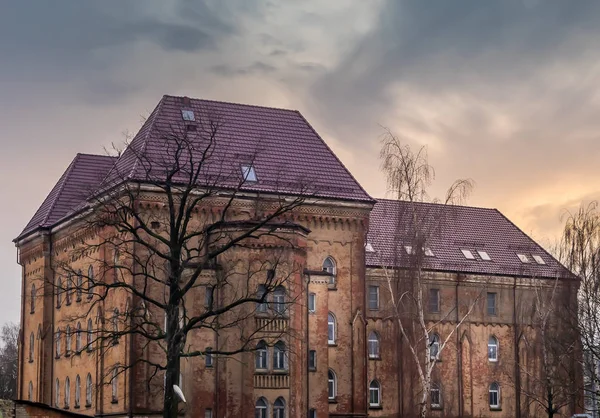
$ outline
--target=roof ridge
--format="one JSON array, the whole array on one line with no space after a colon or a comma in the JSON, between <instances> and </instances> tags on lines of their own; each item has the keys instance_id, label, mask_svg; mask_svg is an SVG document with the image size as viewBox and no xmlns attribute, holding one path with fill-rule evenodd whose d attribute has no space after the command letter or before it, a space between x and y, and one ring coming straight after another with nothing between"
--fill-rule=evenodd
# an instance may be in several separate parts
<instances>
[{"instance_id":1,"label":"roof ridge","mask_svg":"<svg viewBox=\"0 0 600 418\"><path fill-rule=\"evenodd\" d=\"M118 157L105 154L99 154L87 153L83 153L79 152L81 153L77 153L77 155L87 156L98 157L114 159L117 159Z\"/></svg>"},{"instance_id":2,"label":"roof ridge","mask_svg":"<svg viewBox=\"0 0 600 418\"><path fill-rule=\"evenodd\" d=\"M494 208L482 207L470 205L463 205L447 203L425 202L420 202L396 199L382 198L373 198L378 202L393 202L412 203L425 205L440 206L449 206L465 208L482 210L491 211L498 211L498 209Z\"/></svg>"},{"instance_id":3,"label":"roof ridge","mask_svg":"<svg viewBox=\"0 0 600 418\"><path fill-rule=\"evenodd\" d=\"M229 101L223 101L219 100L207 99L195 98L186 96L164 95L163 98L167 97L177 99L182 99L186 97L194 101L206 102L224 104L235 105L254 108L277 110L280 110L288 112L298 112L298 110L280 107L269 106L259 105Z\"/></svg>"},{"instance_id":4,"label":"roof ridge","mask_svg":"<svg viewBox=\"0 0 600 418\"><path fill-rule=\"evenodd\" d=\"M372 202L376 201L363 187L349 170L333 151L326 142L308 121L302 114L302 113L296 110L295 112L297 113L320 141L324 144L327 149L331 154L338 162L341 166L346 172L354 181L363 192Z\"/></svg>"},{"instance_id":5,"label":"roof ridge","mask_svg":"<svg viewBox=\"0 0 600 418\"><path fill-rule=\"evenodd\" d=\"M163 95L161 99L146 121L149 125L147 130L142 140L141 153L143 155L147 146L148 140L153 129L156 118L160 111L167 95ZM139 155L135 155L135 160L130 171L128 176L125 178L131 178L134 174L138 164L140 158ZM143 127L143 124L140 129L140 131Z\"/></svg>"}]
</instances>

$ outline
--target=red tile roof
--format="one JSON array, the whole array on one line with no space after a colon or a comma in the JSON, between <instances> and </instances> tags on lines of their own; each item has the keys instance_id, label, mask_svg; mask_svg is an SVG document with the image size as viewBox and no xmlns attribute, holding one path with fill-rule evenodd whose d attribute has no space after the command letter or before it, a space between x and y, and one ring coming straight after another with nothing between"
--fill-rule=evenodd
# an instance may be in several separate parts
<instances>
[{"instance_id":1,"label":"red tile roof","mask_svg":"<svg viewBox=\"0 0 600 418\"><path fill-rule=\"evenodd\" d=\"M202 174L204 181L210 184L217 178L219 187L232 187L237 188L242 176L242 165L251 163L255 170L258 182L245 182L241 189L247 191L271 192L288 194L313 195L317 197L374 203L372 199L311 126L298 111L170 96L164 96L109 175L108 181L119 181L124 178L145 181L151 165L151 179L156 180L165 174L160 170L161 164L174 154L167 149L174 143L168 137L173 134L181 136L187 125L194 125L197 131L186 134L195 141L195 152L202 153L206 147L206 132L211 122L219 124L211 154L203 164ZM192 110L196 121L184 121L181 110Z\"/></svg>"},{"instance_id":2,"label":"red tile roof","mask_svg":"<svg viewBox=\"0 0 600 418\"><path fill-rule=\"evenodd\" d=\"M496 209L424 203L414 203L414 212L420 221L417 228L411 227L413 211L409 202L381 199L376 203L370 215L370 225L367 240L376 252L366 252L366 266L410 267L409 257L404 246L411 245L411 231L417 230L424 231L427 238L425 246L433 251L433 257L424 257L424 267L429 270L501 275L547 277L573 277L559 262ZM462 249L471 251L476 259L469 260L462 254ZM477 251L485 251L492 261L484 261ZM517 254L525 254L531 262L527 263L521 262ZM540 265L533 259L533 255L540 256L546 264Z\"/></svg>"},{"instance_id":3,"label":"red tile roof","mask_svg":"<svg viewBox=\"0 0 600 418\"><path fill-rule=\"evenodd\" d=\"M53 225L86 200L89 195L90 191L98 187L110 169L114 164L117 158L109 156L84 154L77 154L73 160L19 236L20 238L41 227L49 227Z\"/></svg>"},{"instance_id":4,"label":"red tile roof","mask_svg":"<svg viewBox=\"0 0 600 418\"><path fill-rule=\"evenodd\" d=\"M308 195L323 198L373 203L372 199L311 126L298 111L170 96L164 96L120 158L92 155L78 154L18 238L23 237L39 227L49 227L74 211L83 208L90 189L104 188L122 180L159 181L164 174L160 168L174 154L168 149L173 143L169 135L186 133L193 140L197 151L204 151L202 131L208 128L210 122L220 124L211 156L203 163L204 182L222 187L238 187L242 174L241 165L251 163L259 181L243 183L241 190L250 191ZM181 110L192 110L196 121L184 121ZM196 132L187 131L187 125L196 125Z\"/></svg>"}]
</instances>

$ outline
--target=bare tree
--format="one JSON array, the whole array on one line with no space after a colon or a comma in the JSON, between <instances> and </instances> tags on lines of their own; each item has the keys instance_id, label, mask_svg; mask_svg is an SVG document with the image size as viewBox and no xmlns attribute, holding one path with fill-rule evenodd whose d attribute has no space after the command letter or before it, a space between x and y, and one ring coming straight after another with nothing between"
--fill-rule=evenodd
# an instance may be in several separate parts
<instances>
[{"instance_id":1,"label":"bare tree","mask_svg":"<svg viewBox=\"0 0 600 418\"><path fill-rule=\"evenodd\" d=\"M17 394L17 374L18 352L18 338L19 330L18 325L11 323L3 324L0 334L0 399L14 399Z\"/></svg>"},{"instance_id":2,"label":"bare tree","mask_svg":"<svg viewBox=\"0 0 600 418\"><path fill-rule=\"evenodd\" d=\"M273 346L279 339L292 338L289 329L278 328L278 317L294 315L294 304L302 291L302 275L295 261L298 239L309 232L289 220L287 214L301 206L312 193L302 178L269 185L271 192L256 193L252 186L255 181L254 161L261 144L250 153L243 154L223 143L219 131L225 121L208 112L197 118L193 129L186 125L162 126L152 142L142 146L144 127L127 147L118 161L134 161L133 166L116 164L97 190L92 190L80 222L81 242L69 251L56 268L56 280L53 285L58 303L68 303L70 298L87 299L86 308L64 318L69 323L82 318L99 317L91 338L82 349L93 346L103 356L117 349L119 340L126 335L132 338L133 361L116 362L107 377L107 384L126 371L146 378L149 389L164 387L163 414L164 418L177 416L179 404L173 386L179 384L181 359L203 357L209 360L255 350L259 340ZM220 342L209 349L200 341L217 334ZM264 330L278 331L267 339ZM144 364L149 373L135 371ZM89 262L89 270L81 266Z\"/></svg>"},{"instance_id":3,"label":"bare tree","mask_svg":"<svg viewBox=\"0 0 600 418\"><path fill-rule=\"evenodd\" d=\"M428 301L425 295L433 273L428 271L429 243L445 228L449 227L452 222L451 216L452 210L444 205L453 205L465 199L473 188L473 180L465 179L457 180L448 190L444 200L430 199L427 190L434 177L434 171L428 162L427 152L424 146L415 153L397 136L386 130L380 155L382 162L382 168L387 177L389 189L396 199L405 202L401 207L402 213L398 213L395 228L396 245L392 261L380 259L389 294L392 315L400 332L403 345L407 348L417 375L419 392L418 411L420 417L426 417L432 385L432 378L437 360L447 346L455 332L472 312L483 290L464 302L464 306L455 306L441 314L441 319L431 320L428 315ZM447 320L454 321L444 337L439 339L436 329ZM385 266L406 264L408 268L390 268ZM440 205L426 205L427 202Z\"/></svg>"}]
</instances>

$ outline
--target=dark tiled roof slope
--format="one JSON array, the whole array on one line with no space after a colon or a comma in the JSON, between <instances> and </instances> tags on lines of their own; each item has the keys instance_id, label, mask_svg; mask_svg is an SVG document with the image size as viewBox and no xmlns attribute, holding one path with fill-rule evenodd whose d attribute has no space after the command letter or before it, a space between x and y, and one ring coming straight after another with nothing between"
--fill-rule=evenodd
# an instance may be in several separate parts
<instances>
[{"instance_id":1,"label":"dark tiled roof slope","mask_svg":"<svg viewBox=\"0 0 600 418\"><path fill-rule=\"evenodd\" d=\"M466 273L542 277L574 277L560 263L496 209L424 203L413 203L383 199L377 201L370 215L368 241L375 251L366 253L366 266L410 267L410 259L404 247L414 241L409 238L414 230L425 231L424 236L429 237L424 245L432 250L434 256L424 257L424 267L429 270L462 272ZM476 259L469 260L462 254L462 249L470 250ZM477 251L485 251L492 261L483 260ZM525 254L528 258L530 263L523 263L516 254ZM546 264L539 264L533 259L533 255L540 256ZM411 219L419 219L418 227L414 228Z\"/></svg>"},{"instance_id":2,"label":"dark tiled roof slope","mask_svg":"<svg viewBox=\"0 0 600 418\"><path fill-rule=\"evenodd\" d=\"M150 173L151 180L160 179L164 172L161 168L161 162L167 161L173 152L168 150L174 143L167 138L173 134L181 136L187 129L186 125L193 125L197 131L185 133L197 143L197 153L204 151L207 140L206 130L211 122L219 125L210 157L205 160L200 182L217 183L222 187L237 187L242 177L241 165L252 163L259 181L243 183L241 190L252 191L312 195L316 197L356 201L374 202L371 198L316 132L298 111L170 96L164 96L121 157L108 177L107 182L120 182L123 178L145 181ZM181 110L192 110L196 121L184 121Z\"/></svg>"},{"instance_id":3,"label":"dark tiled roof slope","mask_svg":"<svg viewBox=\"0 0 600 418\"><path fill-rule=\"evenodd\" d=\"M85 154L78 154L73 160L27 225L18 237L22 237L40 227L50 227L87 199L90 191L98 187L116 161L116 157Z\"/></svg>"}]
</instances>

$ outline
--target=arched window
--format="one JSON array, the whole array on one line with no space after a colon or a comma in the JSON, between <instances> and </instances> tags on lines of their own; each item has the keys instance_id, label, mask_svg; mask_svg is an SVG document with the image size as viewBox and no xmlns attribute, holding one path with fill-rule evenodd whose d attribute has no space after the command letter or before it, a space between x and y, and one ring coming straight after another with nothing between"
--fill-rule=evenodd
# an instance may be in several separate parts
<instances>
[{"instance_id":1,"label":"arched window","mask_svg":"<svg viewBox=\"0 0 600 418\"><path fill-rule=\"evenodd\" d=\"M31 381L30 381L28 385L28 400L31 401L33 400L33 385Z\"/></svg>"},{"instance_id":2,"label":"arched window","mask_svg":"<svg viewBox=\"0 0 600 418\"><path fill-rule=\"evenodd\" d=\"M68 325L66 328L66 355L69 355L71 351L72 345L72 335L70 326Z\"/></svg>"},{"instance_id":3,"label":"arched window","mask_svg":"<svg viewBox=\"0 0 600 418\"><path fill-rule=\"evenodd\" d=\"M56 378L55 383L55 406L58 407L59 407L60 401L60 382L58 378Z\"/></svg>"},{"instance_id":4,"label":"arched window","mask_svg":"<svg viewBox=\"0 0 600 418\"><path fill-rule=\"evenodd\" d=\"M263 313L267 311L268 304L266 300L266 296L267 291L265 286L261 284L261 285L258 286L257 294L257 298L262 299L260 298L264 298L262 303L258 303L257 306L257 311L259 312L263 312Z\"/></svg>"},{"instance_id":5,"label":"arched window","mask_svg":"<svg viewBox=\"0 0 600 418\"><path fill-rule=\"evenodd\" d=\"M278 341L275 345L273 351L273 370L287 370L287 357L286 346L283 341Z\"/></svg>"},{"instance_id":6,"label":"arched window","mask_svg":"<svg viewBox=\"0 0 600 418\"><path fill-rule=\"evenodd\" d=\"M74 407L79 409L80 405L81 385L81 383L80 376L78 375L76 376L75 387L75 396Z\"/></svg>"},{"instance_id":7,"label":"arched window","mask_svg":"<svg viewBox=\"0 0 600 418\"><path fill-rule=\"evenodd\" d=\"M492 362L494 362L498 361L498 339L494 336L490 336L488 342L488 360Z\"/></svg>"},{"instance_id":8,"label":"arched window","mask_svg":"<svg viewBox=\"0 0 600 418\"><path fill-rule=\"evenodd\" d=\"M118 372L116 368L114 368L112 373L111 388L111 394L113 404L118 402Z\"/></svg>"},{"instance_id":9,"label":"arched window","mask_svg":"<svg viewBox=\"0 0 600 418\"><path fill-rule=\"evenodd\" d=\"M81 332L82 334L81 327L81 323L79 322L77 323L76 334L76 352L79 353L81 352L82 347L82 343Z\"/></svg>"},{"instance_id":10,"label":"arched window","mask_svg":"<svg viewBox=\"0 0 600 418\"><path fill-rule=\"evenodd\" d=\"M332 369L328 369L328 399L333 400L336 398L337 394L337 378L335 373Z\"/></svg>"},{"instance_id":11,"label":"arched window","mask_svg":"<svg viewBox=\"0 0 600 418\"><path fill-rule=\"evenodd\" d=\"M328 257L324 260L323 264L322 269L325 272L330 274L329 281L329 285L334 286L335 286L336 282L336 266L335 262L332 257Z\"/></svg>"},{"instance_id":12,"label":"arched window","mask_svg":"<svg viewBox=\"0 0 600 418\"><path fill-rule=\"evenodd\" d=\"M63 288L62 277L59 276L57 280L56 289L56 305L59 309L62 303L62 298Z\"/></svg>"},{"instance_id":13,"label":"arched window","mask_svg":"<svg viewBox=\"0 0 600 418\"><path fill-rule=\"evenodd\" d=\"M56 331L55 336L55 351L56 357L59 357L61 354L61 333L60 328Z\"/></svg>"},{"instance_id":14,"label":"arched window","mask_svg":"<svg viewBox=\"0 0 600 418\"><path fill-rule=\"evenodd\" d=\"M285 402L283 398L282 397L278 397L274 403L273 408L273 417L276 418L285 418L286 414L285 413Z\"/></svg>"},{"instance_id":15,"label":"arched window","mask_svg":"<svg viewBox=\"0 0 600 418\"><path fill-rule=\"evenodd\" d=\"M119 261L120 255L118 249L115 248L114 251L113 258L114 256L113 265L114 269L114 274L113 278L114 282L117 282L118 278L119 266Z\"/></svg>"},{"instance_id":16,"label":"arched window","mask_svg":"<svg viewBox=\"0 0 600 418\"><path fill-rule=\"evenodd\" d=\"M86 407L90 407L92 403L92 389L93 391L92 382L92 377L90 373L88 373L86 380Z\"/></svg>"},{"instance_id":17,"label":"arched window","mask_svg":"<svg viewBox=\"0 0 600 418\"><path fill-rule=\"evenodd\" d=\"M35 337L33 332L31 332L29 342L29 362L33 362L34 354L34 347Z\"/></svg>"},{"instance_id":18,"label":"arched window","mask_svg":"<svg viewBox=\"0 0 600 418\"><path fill-rule=\"evenodd\" d=\"M81 301L82 299L83 284L83 280L82 271L78 270L77 278L76 291L76 301Z\"/></svg>"},{"instance_id":19,"label":"arched window","mask_svg":"<svg viewBox=\"0 0 600 418\"><path fill-rule=\"evenodd\" d=\"M380 383L376 380L374 380L370 382L369 389L369 405L372 407L379 407L381 404L381 392Z\"/></svg>"},{"instance_id":20,"label":"arched window","mask_svg":"<svg viewBox=\"0 0 600 418\"><path fill-rule=\"evenodd\" d=\"M69 408L70 402L70 381L69 377L66 377L65 384L64 402L64 406L65 408Z\"/></svg>"},{"instance_id":21,"label":"arched window","mask_svg":"<svg viewBox=\"0 0 600 418\"><path fill-rule=\"evenodd\" d=\"M119 310L115 309L113 313L112 321L113 335L113 344L118 344L119 336L118 320L119 318Z\"/></svg>"},{"instance_id":22,"label":"arched window","mask_svg":"<svg viewBox=\"0 0 600 418\"><path fill-rule=\"evenodd\" d=\"M265 398L262 397L257 400L255 408L255 418L267 418L268 416L268 404Z\"/></svg>"},{"instance_id":23,"label":"arched window","mask_svg":"<svg viewBox=\"0 0 600 418\"><path fill-rule=\"evenodd\" d=\"M439 384L435 383L431 383L430 394L430 401L431 407L436 408L440 408L441 406L441 401L442 397L441 390Z\"/></svg>"},{"instance_id":24,"label":"arched window","mask_svg":"<svg viewBox=\"0 0 600 418\"><path fill-rule=\"evenodd\" d=\"M285 288L282 286L277 286L274 291L273 294L273 308L275 312L279 314L283 314L284 313L286 309L285 298Z\"/></svg>"},{"instance_id":25,"label":"arched window","mask_svg":"<svg viewBox=\"0 0 600 418\"><path fill-rule=\"evenodd\" d=\"M30 301L30 312L33 313L35 312L36 294L36 289L35 284L32 284L31 288Z\"/></svg>"},{"instance_id":26,"label":"arched window","mask_svg":"<svg viewBox=\"0 0 600 418\"><path fill-rule=\"evenodd\" d=\"M92 350L93 329L93 323L91 317L89 320L88 318L87 333L87 350L90 351Z\"/></svg>"},{"instance_id":27,"label":"arched window","mask_svg":"<svg viewBox=\"0 0 600 418\"><path fill-rule=\"evenodd\" d=\"M328 344L332 345L336 343L336 321L335 316L330 311L328 314Z\"/></svg>"},{"instance_id":28,"label":"arched window","mask_svg":"<svg viewBox=\"0 0 600 418\"><path fill-rule=\"evenodd\" d=\"M93 297L94 274L93 266L90 265L88 269L88 275L87 298L90 299Z\"/></svg>"},{"instance_id":29,"label":"arched window","mask_svg":"<svg viewBox=\"0 0 600 418\"><path fill-rule=\"evenodd\" d=\"M494 382L490 385L489 390L489 404L490 408L499 408L500 406L500 387L498 383Z\"/></svg>"},{"instance_id":30,"label":"arched window","mask_svg":"<svg viewBox=\"0 0 600 418\"><path fill-rule=\"evenodd\" d=\"M369 333L368 342L368 350L369 358L379 358L380 356L380 341L379 336L376 331L372 331Z\"/></svg>"},{"instance_id":31,"label":"arched window","mask_svg":"<svg viewBox=\"0 0 600 418\"><path fill-rule=\"evenodd\" d=\"M66 295L65 297L67 306L68 305L70 305L71 301L71 290L72 280L71 273L68 273L65 285L65 288Z\"/></svg>"},{"instance_id":32,"label":"arched window","mask_svg":"<svg viewBox=\"0 0 600 418\"><path fill-rule=\"evenodd\" d=\"M260 370L264 370L268 368L268 352L266 342L262 340L257 344L256 353L256 358L255 367Z\"/></svg>"},{"instance_id":33,"label":"arched window","mask_svg":"<svg viewBox=\"0 0 600 418\"><path fill-rule=\"evenodd\" d=\"M438 360L439 358L440 342L440 338L438 334L432 334L430 335L429 348L429 353L430 359L434 360Z\"/></svg>"}]
</instances>

